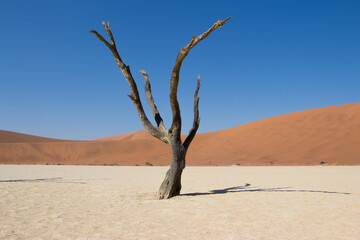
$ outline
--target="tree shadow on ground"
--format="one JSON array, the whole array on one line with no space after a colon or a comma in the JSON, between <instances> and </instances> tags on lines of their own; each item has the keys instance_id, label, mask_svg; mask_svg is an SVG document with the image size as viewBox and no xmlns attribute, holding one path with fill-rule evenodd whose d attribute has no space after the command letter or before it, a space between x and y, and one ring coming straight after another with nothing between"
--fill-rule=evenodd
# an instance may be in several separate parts
<instances>
[{"instance_id":1,"label":"tree shadow on ground","mask_svg":"<svg viewBox=\"0 0 360 240\"><path fill-rule=\"evenodd\" d=\"M198 192L181 194L180 196L193 196L210 195L225 194L229 193L250 192L303 192L316 193L337 194L341 194L348 195L352 193L344 192L334 192L330 191L312 190L301 190L291 189L292 187L267 188L263 188L251 187L251 184L246 183L244 186L239 186L221 189L210 190L209 192Z\"/></svg>"},{"instance_id":2,"label":"tree shadow on ground","mask_svg":"<svg viewBox=\"0 0 360 240\"><path fill-rule=\"evenodd\" d=\"M86 182L75 180L70 180L72 181L66 180L64 180L60 177L56 177L58 178L49 178L31 179L18 179L4 180L0 180L0 183L9 183L26 182L41 182L58 183L71 183L82 184L86 184Z\"/></svg>"}]
</instances>

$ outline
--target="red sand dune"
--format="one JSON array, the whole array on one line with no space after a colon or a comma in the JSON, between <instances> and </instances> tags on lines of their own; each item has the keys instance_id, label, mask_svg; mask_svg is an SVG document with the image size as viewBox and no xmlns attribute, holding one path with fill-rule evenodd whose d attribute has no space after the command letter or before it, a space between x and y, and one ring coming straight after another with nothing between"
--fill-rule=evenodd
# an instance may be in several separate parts
<instances>
[{"instance_id":1,"label":"red sand dune","mask_svg":"<svg viewBox=\"0 0 360 240\"><path fill-rule=\"evenodd\" d=\"M43 142L56 142L65 141L67 140L63 140L48 138L31 135L18 133L9 131L1 130L0 131L0 143L24 143Z\"/></svg>"},{"instance_id":2,"label":"red sand dune","mask_svg":"<svg viewBox=\"0 0 360 240\"><path fill-rule=\"evenodd\" d=\"M110 141L127 140L133 140L151 138L153 137L145 130L140 130L138 131L125 134L118 135L107 137L102 138L94 139L94 141Z\"/></svg>"},{"instance_id":3,"label":"red sand dune","mask_svg":"<svg viewBox=\"0 0 360 240\"><path fill-rule=\"evenodd\" d=\"M318 165L321 161L326 162L330 165L360 165L360 103L349 104L327 107L292 113L264 119L221 131L199 134L195 138L193 143L190 147L187 159L187 165L271 165ZM137 132L88 141L62 141L31 136L22 134L0 131L0 164L88 164L143 165L147 162L157 165L168 165L171 160L171 153L167 145L150 136L142 130Z\"/></svg>"}]
</instances>

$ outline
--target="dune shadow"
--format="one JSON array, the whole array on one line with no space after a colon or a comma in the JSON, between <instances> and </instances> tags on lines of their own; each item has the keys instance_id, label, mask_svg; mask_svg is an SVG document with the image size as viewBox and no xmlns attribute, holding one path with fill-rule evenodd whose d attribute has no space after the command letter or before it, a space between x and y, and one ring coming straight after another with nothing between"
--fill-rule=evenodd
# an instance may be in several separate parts
<instances>
[{"instance_id":1,"label":"dune shadow","mask_svg":"<svg viewBox=\"0 0 360 240\"><path fill-rule=\"evenodd\" d=\"M337 194L341 194L348 195L352 193L344 192L323 191L321 190L304 190L290 189L293 187L288 187L268 188L263 188L251 187L251 184L246 183L244 186L239 186L221 189L210 190L209 192L198 192L181 194L180 196L195 196L210 195L225 194L230 193L251 192L301 192L316 193Z\"/></svg>"}]
</instances>

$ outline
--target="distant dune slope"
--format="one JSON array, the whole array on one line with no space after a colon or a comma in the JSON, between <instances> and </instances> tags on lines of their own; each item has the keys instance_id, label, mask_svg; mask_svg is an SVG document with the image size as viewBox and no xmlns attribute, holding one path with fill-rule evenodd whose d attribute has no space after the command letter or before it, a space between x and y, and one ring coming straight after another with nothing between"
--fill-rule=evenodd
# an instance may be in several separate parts
<instances>
[{"instance_id":1,"label":"distant dune slope","mask_svg":"<svg viewBox=\"0 0 360 240\"><path fill-rule=\"evenodd\" d=\"M112 141L125 140L129 140L148 139L153 139L153 138L147 131L143 129L144 130L140 130L133 132L125 134L118 135L107 137L94 139L94 141ZM181 134L182 139L184 140L186 137L186 135Z\"/></svg>"},{"instance_id":2,"label":"distant dune slope","mask_svg":"<svg viewBox=\"0 0 360 240\"><path fill-rule=\"evenodd\" d=\"M272 165L316 165L322 162L326 162L330 165L360 165L360 103L349 104L327 107L292 113L264 119L221 131L199 134L195 138L193 143L190 147L187 159L187 164L192 165ZM147 162L157 165L165 165L171 162L171 152L165 144L153 138L143 130L132 133L104 138L93 141L61 141L51 139L47 141L43 138L31 136L35 141L27 140L15 141L17 133L0 131L0 163L13 164L94 164L143 165ZM7 133L9 137L8 141L4 137Z\"/></svg>"},{"instance_id":3,"label":"distant dune slope","mask_svg":"<svg viewBox=\"0 0 360 240\"><path fill-rule=\"evenodd\" d=\"M0 143L20 143L46 142L56 142L65 141L67 140L63 140L48 138L31 135L13 132L2 130L0 130Z\"/></svg>"},{"instance_id":4,"label":"distant dune slope","mask_svg":"<svg viewBox=\"0 0 360 240\"><path fill-rule=\"evenodd\" d=\"M360 164L360 103L349 104L327 107L292 113L264 119L221 131L201 134L194 140L194 144L191 149L189 156L194 162L205 157L204 154L208 155L209 161L216 162L220 162L227 165L236 162L242 165L252 164L259 165L273 164L276 165L298 165L317 164L323 161L332 164Z\"/></svg>"},{"instance_id":5,"label":"distant dune slope","mask_svg":"<svg viewBox=\"0 0 360 240\"><path fill-rule=\"evenodd\" d=\"M107 137L102 138L94 139L94 141L110 141L127 140L134 140L148 138L152 138L152 136L145 130L140 130L138 131L125 134L118 135Z\"/></svg>"}]
</instances>

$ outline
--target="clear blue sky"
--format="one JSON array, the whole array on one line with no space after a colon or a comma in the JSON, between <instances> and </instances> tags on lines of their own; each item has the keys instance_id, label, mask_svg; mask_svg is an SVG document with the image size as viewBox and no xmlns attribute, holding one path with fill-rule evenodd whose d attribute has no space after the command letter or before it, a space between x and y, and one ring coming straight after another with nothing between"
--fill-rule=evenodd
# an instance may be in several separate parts
<instances>
[{"instance_id":1,"label":"clear blue sky","mask_svg":"<svg viewBox=\"0 0 360 240\"><path fill-rule=\"evenodd\" d=\"M225 129L249 122L277 115L314 108L360 101L360 1L301 0L285 1L254 0L242 1L102 1L36 1L0 0L0 129L62 139L91 139L135 131L143 128L135 110L127 96L129 89L109 50L93 35L87 32L93 29L105 34L100 21L109 21L121 56L126 64L130 66L141 93L143 93L143 80L139 70L144 69L149 73L155 100L168 127L171 123L171 110L169 104L169 81L172 68L178 51L190 41L192 34L201 34L220 18L233 17L222 28L217 30L193 49L185 60L181 70L179 96L183 119L183 132L187 133L193 122L193 98L198 72L202 79L200 107L201 122L199 132L205 132ZM141 94L143 102L146 107L145 95Z\"/></svg>"}]
</instances>

